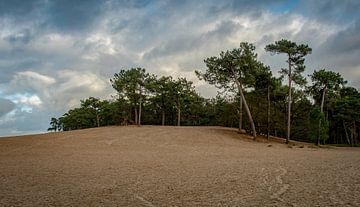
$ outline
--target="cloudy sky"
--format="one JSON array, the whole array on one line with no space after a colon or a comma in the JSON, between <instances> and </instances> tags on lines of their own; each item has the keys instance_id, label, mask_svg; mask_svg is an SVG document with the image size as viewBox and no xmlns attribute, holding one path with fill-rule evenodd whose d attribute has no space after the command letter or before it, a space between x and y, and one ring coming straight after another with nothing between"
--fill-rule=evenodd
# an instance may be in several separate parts
<instances>
[{"instance_id":1,"label":"cloudy sky","mask_svg":"<svg viewBox=\"0 0 360 207\"><path fill-rule=\"evenodd\" d=\"M205 69L204 58L218 55L220 51L234 48L244 41L250 42L256 45L260 60L271 67L276 75L281 67L285 67L285 56L272 56L263 50L266 45L280 39L285 38L300 43L310 44L314 52L306 58L307 74L322 68L339 72L349 81L349 85L360 89L360 1L356 0L287 1L283 0L264 1L260 0L248 0L220 1L216 0L196 1L191 0L187 1L113 0L0 0L0 136L44 132L48 128L50 117L58 117L71 108L79 105L79 100L92 96L107 99L115 92L111 87L109 80L118 70L134 67L145 67L148 72L160 75L182 76L194 82L199 93L208 98L217 93L214 89L203 82L198 81L194 73L194 69Z\"/></svg>"}]
</instances>

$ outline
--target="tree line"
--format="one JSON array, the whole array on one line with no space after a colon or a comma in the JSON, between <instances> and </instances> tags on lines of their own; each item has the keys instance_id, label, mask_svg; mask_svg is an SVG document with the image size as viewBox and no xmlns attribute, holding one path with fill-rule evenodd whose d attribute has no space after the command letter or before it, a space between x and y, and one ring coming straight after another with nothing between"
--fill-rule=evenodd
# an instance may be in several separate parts
<instances>
[{"instance_id":1,"label":"tree line","mask_svg":"<svg viewBox=\"0 0 360 207\"><path fill-rule=\"evenodd\" d=\"M286 143L291 139L314 142L319 145L325 143L354 145L358 144L360 131L360 93L357 89L347 86L347 81L338 73L325 69L315 70L309 77L312 83L307 83L306 77L302 76L305 69L305 56L311 54L312 50L309 46L282 39L266 46L265 50L272 54L286 54L285 67L280 70L281 77L275 77L272 73L270 67L258 60L254 44L242 42L238 48L220 52L219 56L209 57L204 60L206 67L205 72L195 70L197 77L217 87L218 93L217 97L206 99L197 93L192 82L184 78L175 79L169 75L160 77L149 73L143 68L122 69L110 79L111 86L117 91L117 96L110 100L102 100L92 97L80 101L80 107L72 109L58 118L51 118L49 130L58 131L64 131L112 125L136 125L147 124L152 125L203 126L214 125L232 127L237 127L241 133L248 132L256 139L259 134L268 138L273 136L286 138ZM282 84L286 79L287 85Z\"/></svg>"}]
</instances>

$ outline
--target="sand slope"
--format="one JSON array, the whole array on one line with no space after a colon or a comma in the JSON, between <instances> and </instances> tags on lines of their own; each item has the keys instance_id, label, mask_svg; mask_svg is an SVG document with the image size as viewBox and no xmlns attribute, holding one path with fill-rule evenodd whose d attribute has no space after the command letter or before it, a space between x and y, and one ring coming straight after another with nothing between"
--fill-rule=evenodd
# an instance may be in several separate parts
<instances>
[{"instance_id":1,"label":"sand slope","mask_svg":"<svg viewBox=\"0 0 360 207\"><path fill-rule=\"evenodd\" d=\"M356 206L360 206L360 150L347 148L317 149L319 148L297 147L289 148L283 144L272 143L270 148L268 143L251 141L243 135L239 135L232 129L216 127L167 127L151 126L133 127L109 127L22 137L0 139L0 206L151 206Z\"/></svg>"}]
</instances>

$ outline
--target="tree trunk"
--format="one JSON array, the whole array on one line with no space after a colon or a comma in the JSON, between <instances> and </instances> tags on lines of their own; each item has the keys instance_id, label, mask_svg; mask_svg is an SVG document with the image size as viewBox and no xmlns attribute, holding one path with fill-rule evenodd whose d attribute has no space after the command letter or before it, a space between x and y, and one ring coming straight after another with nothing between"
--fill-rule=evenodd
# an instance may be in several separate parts
<instances>
[{"instance_id":1,"label":"tree trunk","mask_svg":"<svg viewBox=\"0 0 360 207\"><path fill-rule=\"evenodd\" d=\"M138 113L136 105L134 110L135 120L135 125L139 124L138 123Z\"/></svg>"},{"instance_id":2,"label":"tree trunk","mask_svg":"<svg viewBox=\"0 0 360 207\"><path fill-rule=\"evenodd\" d=\"M139 87L140 91L139 106L139 112L138 117L139 115L138 122L139 127L141 125L141 121L142 109L142 90L140 85Z\"/></svg>"},{"instance_id":3,"label":"tree trunk","mask_svg":"<svg viewBox=\"0 0 360 207\"><path fill-rule=\"evenodd\" d=\"M286 144L288 144L290 139L290 135L291 119L291 108L292 96L291 98L292 93L291 86L292 80L291 67L290 56L289 54L288 61L289 68L288 75L288 83L289 87L288 98L288 110L287 131Z\"/></svg>"},{"instance_id":4,"label":"tree trunk","mask_svg":"<svg viewBox=\"0 0 360 207\"><path fill-rule=\"evenodd\" d=\"M180 105L179 102L177 108L178 112L177 121L177 126L180 126L181 122L181 114Z\"/></svg>"},{"instance_id":5,"label":"tree trunk","mask_svg":"<svg viewBox=\"0 0 360 207\"><path fill-rule=\"evenodd\" d=\"M269 139L270 133L270 86L268 82L267 93L267 139Z\"/></svg>"},{"instance_id":6,"label":"tree trunk","mask_svg":"<svg viewBox=\"0 0 360 207\"><path fill-rule=\"evenodd\" d=\"M243 109L243 101L241 97L240 98L239 113L239 133L242 133L242 121L243 111L242 113Z\"/></svg>"},{"instance_id":7,"label":"tree trunk","mask_svg":"<svg viewBox=\"0 0 360 207\"><path fill-rule=\"evenodd\" d=\"M166 125L165 124L165 112L166 111L162 110L162 126Z\"/></svg>"},{"instance_id":8,"label":"tree trunk","mask_svg":"<svg viewBox=\"0 0 360 207\"><path fill-rule=\"evenodd\" d=\"M256 131L254 122L250 111L244 95L243 92L241 84L233 68L231 68L233 74L235 79L235 82L237 86L242 99L244 104L245 109L249 119L250 125L251 123L252 133L255 141L256 137Z\"/></svg>"},{"instance_id":9,"label":"tree trunk","mask_svg":"<svg viewBox=\"0 0 360 207\"><path fill-rule=\"evenodd\" d=\"M99 118L100 120L98 112L96 112L96 115L97 127L100 127L100 123L98 122L100 122ZM56 131L56 130L55 129L55 131Z\"/></svg>"},{"instance_id":10,"label":"tree trunk","mask_svg":"<svg viewBox=\"0 0 360 207\"><path fill-rule=\"evenodd\" d=\"M338 138L336 144L338 144L342 144L343 142L343 137L341 133L340 136L340 143L339 143Z\"/></svg>"},{"instance_id":11,"label":"tree trunk","mask_svg":"<svg viewBox=\"0 0 360 207\"><path fill-rule=\"evenodd\" d=\"M273 124L274 132L274 136L277 137L277 119L276 121L277 115L276 105L274 102L273 107L274 112L273 115Z\"/></svg>"},{"instance_id":12,"label":"tree trunk","mask_svg":"<svg viewBox=\"0 0 360 207\"><path fill-rule=\"evenodd\" d=\"M323 113L324 100L325 96L326 90L326 85L323 89L321 103L320 108L320 112L322 116ZM318 134L317 144L319 147L320 143L321 127L321 124L322 120L320 119L319 119Z\"/></svg>"},{"instance_id":13,"label":"tree trunk","mask_svg":"<svg viewBox=\"0 0 360 207\"><path fill-rule=\"evenodd\" d=\"M353 127L350 127L351 137L351 147L355 146L354 145L354 132Z\"/></svg>"},{"instance_id":14,"label":"tree trunk","mask_svg":"<svg viewBox=\"0 0 360 207\"><path fill-rule=\"evenodd\" d=\"M320 144L321 129L321 119L319 120L318 129L318 136L316 145L319 146Z\"/></svg>"},{"instance_id":15,"label":"tree trunk","mask_svg":"<svg viewBox=\"0 0 360 207\"><path fill-rule=\"evenodd\" d=\"M356 145L356 125L355 121L353 121L352 132L353 130L352 134L353 134L352 138L353 137L352 139L353 147L355 143Z\"/></svg>"},{"instance_id":16,"label":"tree trunk","mask_svg":"<svg viewBox=\"0 0 360 207\"><path fill-rule=\"evenodd\" d=\"M357 133L356 140L359 141L360 128L356 126L355 125L355 129L357 129L357 132L356 135Z\"/></svg>"},{"instance_id":17,"label":"tree trunk","mask_svg":"<svg viewBox=\"0 0 360 207\"><path fill-rule=\"evenodd\" d=\"M346 127L345 123L343 120L343 125L346 137L348 144L351 144L350 141Z\"/></svg>"}]
</instances>

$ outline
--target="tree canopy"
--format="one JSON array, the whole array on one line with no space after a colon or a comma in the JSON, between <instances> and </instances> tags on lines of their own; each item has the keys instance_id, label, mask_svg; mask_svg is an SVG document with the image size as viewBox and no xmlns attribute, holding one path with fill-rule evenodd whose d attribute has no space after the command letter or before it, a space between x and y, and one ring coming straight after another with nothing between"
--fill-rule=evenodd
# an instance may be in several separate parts
<instances>
[{"instance_id":1,"label":"tree canopy","mask_svg":"<svg viewBox=\"0 0 360 207\"><path fill-rule=\"evenodd\" d=\"M308 45L302 44L298 45L297 43L284 39L282 39L266 46L265 50L274 54L279 54L283 53L287 55L288 68L282 68L280 73L288 76L288 102L287 133L286 142L288 143L290 139L291 125L291 116L292 94L292 82L301 85L306 85L306 79L300 74L305 71L304 57L312 52L312 49Z\"/></svg>"},{"instance_id":2,"label":"tree canopy","mask_svg":"<svg viewBox=\"0 0 360 207\"><path fill-rule=\"evenodd\" d=\"M281 40L267 46L265 50L275 54L287 54L288 69L280 69L280 73L288 76L289 84L283 85L281 76L276 78L273 74L274 70L259 61L253 44L244 42L234 49L220 52L218 56L207 57L204 61L206 68L194 71L198 78L216 86L219 90L218 96L211 98L204 98L197 93L192 82L183 77L161 76L150 74L143 68L136 68L122 69L109 80L117 95L107 101L92 97L79 101L79 107L71 109L58 118L54 117L50 119L49 131L64 131L113 125L139 125L143 124L162 125L188 125L195 126L212 125L239 128L239 133L250 132L253 136L280 137L290 138L290 132L289 128L291 123L291 138L295 140L314 142L318 144L323 143L357 145L360 140L360 94L357 89L346 86L346 82L340 74L326 69L316 70L309 76L311 83L307 84L302 74L305 69L305 56L311 53L311 48L304 44L299 44L286 40ZM247 116L243 118L242 112L244 106ZM291 82L298 84L302 87L293 87Z\"/></svg>"}]
</instances>

